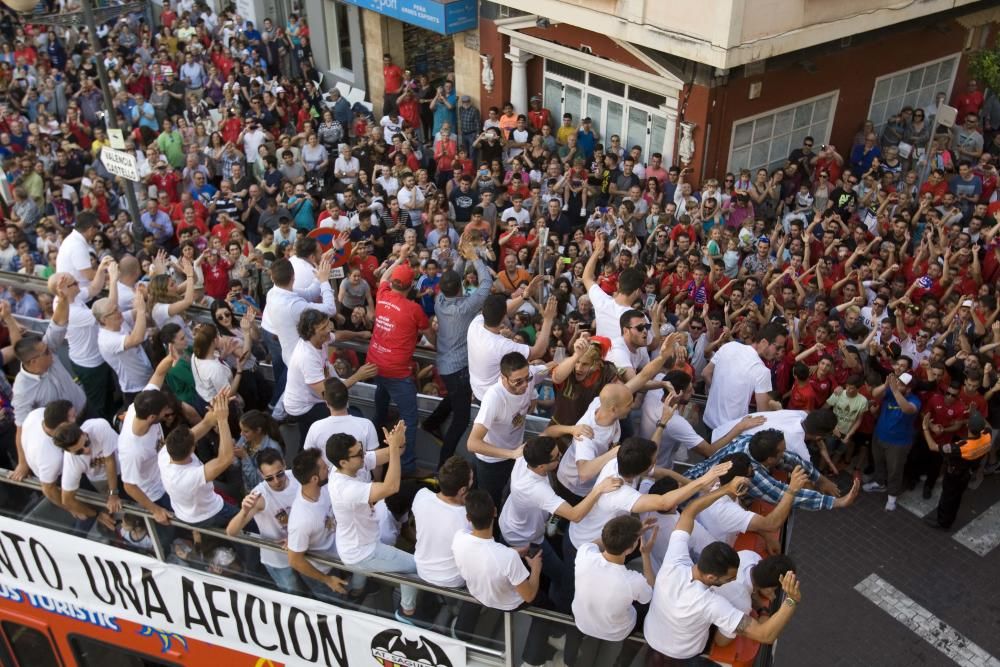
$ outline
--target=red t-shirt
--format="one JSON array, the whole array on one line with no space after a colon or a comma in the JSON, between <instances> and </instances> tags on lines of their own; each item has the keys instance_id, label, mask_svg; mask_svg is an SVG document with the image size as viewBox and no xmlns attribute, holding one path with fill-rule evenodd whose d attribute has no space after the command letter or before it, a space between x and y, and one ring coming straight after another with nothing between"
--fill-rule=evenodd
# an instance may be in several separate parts
<instances>
[{"instance_id":1,"label":"red t-shirt","mask_svg":"<svg viewBox=\"0 0 1000 667\"><path fill-rule=\"evenodd\" d=\"M419 332L429 327L429 319L421 307L415 302L393 290L388 281L379 284L376 297L375 322L368 353L367 361L377 365L379 376L399 379L411 377L410 362L418 340Z\"/></svg>"},{"instance_id":2,"label":"red t-shirt","mask_svg":"<svg viewBox=\"0 0 1000 667\"><path fill-rule=\"evenodd\" d=\"M817 409L819 405L818 399L815 390L810 382L802 383L796 381L792 388L787 408L790 410L798 410L811 411Z\"/></svg>"},{"instance_id":3,"label":"red t-shirt","mask_svg":"<svg viewBox=\"0 0 1000 667\"><path fill-rule=\"evenodd\" d=\"M966 420L968 415L968 405L956 399L950 405L946 403L944 395L940 393L935 393L931 397L927 405L927 413L931 415L932 422L937 425L947 428L958 422Z\"/></svg>"},{"instance_id":4,"label":"red t-shirt","mask_svg":"<svg viewBox=\"0 0 1000 667\"><path fill-rule=\"evenodd\" d=\"M834 376L831 374L823 378L814 375L810 377L809 382L815 393L819 405L823 405L832 393L834 388Z\"/></svg>"},{"instance_id":5,"label":"red t-shirt","mask_svg":"<svg viewBox=\"0 0 1000 667\"><path fill-rule=\"evenodd\" d=\"M230 266L226 260L220 257L214 266L207 261L201 264L202 271L204 278L205 294L215 299L224 300L228 293L229 285L229 277L228 273Z\"/></svg>"},{"instance_id":6,"label":"red t-shirt","mask_svg":"<svg viewBox=\"0 0 1000 667\"><path fill-rule=\"evenodd\" d=\"M392 94L399 92L402 86L403 77L403 73L399 66L394 64L383 66L384 84L384 88L385 92Z\"/></svg>"}]
</instances>

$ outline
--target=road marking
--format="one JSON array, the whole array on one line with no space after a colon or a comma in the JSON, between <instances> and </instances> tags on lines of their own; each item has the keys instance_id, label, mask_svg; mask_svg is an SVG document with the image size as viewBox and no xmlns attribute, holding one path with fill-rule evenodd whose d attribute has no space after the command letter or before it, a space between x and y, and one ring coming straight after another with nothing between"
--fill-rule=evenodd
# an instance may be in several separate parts
<instances>
[{"instance_id":1,"label":"road marking","mask_svg":"<svg viewBox=\"0 0 1000 667\"><path fill-rule=\"evenodd\" d=\"M993 505L973 520L954 533L952 538L981 556L985 556L1000 544L1000 502Z\"/></svg>"},{"instance_id":2,"label":"road marking","mask_svg":"<svg viewBox=\"0 0 1000 667\"><path fill-rule=\"evenodd\" d=\"M853 588L873 603L959 665L973 667L1000 667L1000 661L937 617L876 574L871 574Z\"/></svg>"},{"instance_id":3,"label":"road marking","mask_svg":"<svg viewBox=\"0 0 1000 667\"><path fill-rule=\"evenodd\" d=\"M925 500L922 496L922 492L923 484L919 482L917 488L905 492L900 495L898 499L898 505L901 506L921 518L925 516L936 509L941 495L942 486L939 482L933 490L931 498Z\"/></svg>"}]
</instances>

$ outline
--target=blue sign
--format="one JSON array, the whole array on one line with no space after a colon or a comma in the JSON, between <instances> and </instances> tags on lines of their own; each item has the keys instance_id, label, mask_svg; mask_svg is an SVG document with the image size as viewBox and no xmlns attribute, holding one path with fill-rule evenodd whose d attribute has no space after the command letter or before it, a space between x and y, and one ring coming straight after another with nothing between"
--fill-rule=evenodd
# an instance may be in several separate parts
<instances>
[{"instance_id":1,"label":"blue sign","mask_svg":"<svg viewBox=\"0 0 1000 667\"><path fill-rule=\"evenodd\" d=\"M478 0L342 0L342 1L428 30L447 35L473 29L477 26L478 19L477 10Z\"/></svg>"}]
</instances>

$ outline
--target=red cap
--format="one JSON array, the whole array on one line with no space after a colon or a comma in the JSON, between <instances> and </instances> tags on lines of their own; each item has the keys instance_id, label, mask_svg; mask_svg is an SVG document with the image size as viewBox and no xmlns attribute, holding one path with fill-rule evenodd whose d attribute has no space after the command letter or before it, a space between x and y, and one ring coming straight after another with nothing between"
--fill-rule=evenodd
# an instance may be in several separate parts
<instances>
[{"instance_id":1,"label":"red cap","mask_svg":"<svg viewBox=\"0 0 1000 667\"><path fill-rule=\"evenodd\" d=\"M609 338L601 336L590 336L590 342L600 346L602 359L606 357L611 347L612 343Z\"/></svg>"},{"instance_id":2,"label":"red cap","mask_svg":"<svg viewBox=\"0 0 1000 667\"><path fill-rule=\"evenodd\" d=\"M399 282L403 288L409 287L413 280L414 276L414 272L408 263L404 263L394 268L391 274L391 280Z\"/></svg>"}]
</instances>

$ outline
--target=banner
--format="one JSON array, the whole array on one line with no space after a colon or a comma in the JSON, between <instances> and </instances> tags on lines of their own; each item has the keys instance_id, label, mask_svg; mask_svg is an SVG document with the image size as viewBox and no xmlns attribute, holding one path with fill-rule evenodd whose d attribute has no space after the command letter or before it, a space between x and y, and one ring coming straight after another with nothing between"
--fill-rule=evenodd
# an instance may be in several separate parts
<instances>
[{"instance_id":1,"label":"banner","mask_svg":"<svg viewBox=\"0 0 1000 667\"><path fill-rule=\"evenodd\" d=\"M291 665L315 664L345 667L388 664L403 667L466 667L465 645L443 635L380 618L207 573L170 565L149 557L0 516L0 584L157 629Z\"/></svg>"}]
</instances>

